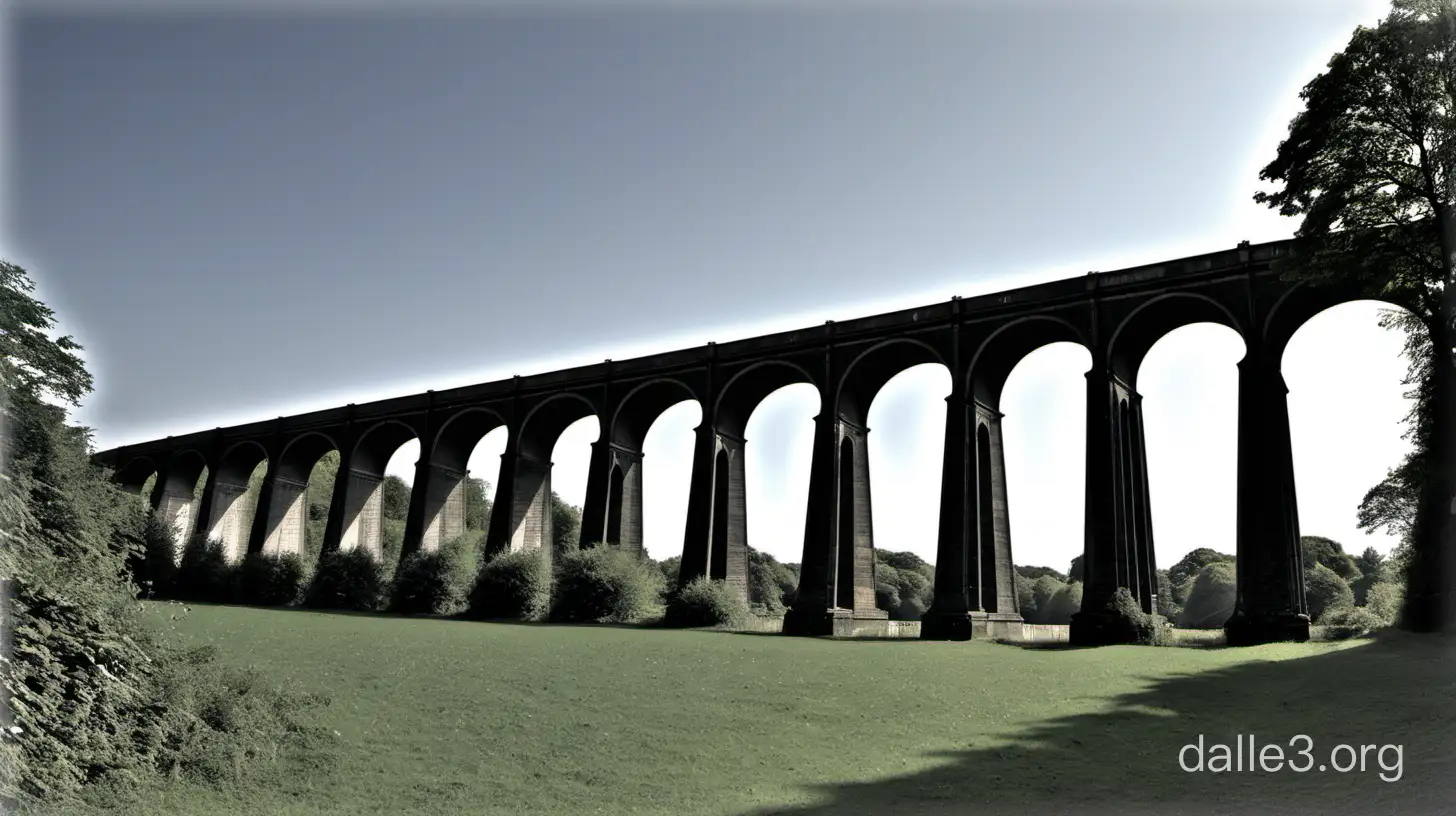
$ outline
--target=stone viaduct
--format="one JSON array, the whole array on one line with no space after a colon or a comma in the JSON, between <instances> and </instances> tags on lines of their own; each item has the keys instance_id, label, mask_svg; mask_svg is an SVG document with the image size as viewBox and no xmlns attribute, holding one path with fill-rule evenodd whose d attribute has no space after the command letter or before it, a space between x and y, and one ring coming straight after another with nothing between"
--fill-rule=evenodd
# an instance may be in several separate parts
<instances>
[{"instance_id":1,"label":"stone viaduct","mask_svg":"<svg viewBox=\"0 0 1456 816\"><path fill-rule=\"evenodd\" d=\"M580 539L642 552L642 442L654 419L679 401L696 400L703 409L695 443L680 580L707 574L746 589L745 426L756 405L781 386L813 384L822 398L815 426L798 599L785 619L785 633L846 634L873 628L886 614L876 608L866 416L876 394L894 375L914 365L936 362L950 370L933 604L922 621L922 637L941 640L984 636L1021 621L1015 596L999 402L1005 380L1018 361L1040 346L1060 341L1078 342L1092 353L1086 384L1084 606L1071 625L1074 643L1112 640L1102 610L1117 587L1126 587L1146 610L1153 610L1157 590L1138 369L1150 346L1174 328L1197 322L1221 323L1242 335L1247 353L1238 365L1237 610L1226 626L1232 644L1308 637L1282 353L1292 335L1311 316L1360 293L1282 281L1269 264L1290 250L1289 243L1243 244L1232 250L1064 280L777 334L338 408L125 446L95 455L117 481L137 491L155 473L150 502L182 534L220 538L232 551L303 552L306 482L312 466L331 449L341 456L322 548L380 547L382 474L393 451L413 437L421 446L406 523L404 550L431 549L464 530L464 468L475 444L497 426L509 429L486 541L489 552L551 546L550 456L560 432L578 419L595 414L603 429L592 450ZM251 529L239 529L238 500L255 465L269 463ZM192 497L204 467L208 476L199 500Z\"/></svg>"}]
</instances>

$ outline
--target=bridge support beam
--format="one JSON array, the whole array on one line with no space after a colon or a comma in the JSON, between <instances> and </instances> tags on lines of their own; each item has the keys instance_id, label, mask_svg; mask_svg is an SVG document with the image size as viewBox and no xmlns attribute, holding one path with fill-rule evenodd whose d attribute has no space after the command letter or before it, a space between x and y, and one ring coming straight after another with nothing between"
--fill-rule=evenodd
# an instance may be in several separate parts
<instances>
[{"instance_id":1,"label":"bridge support beam","mask_svg":"<svg viewBox=\"0 0 1456 816\"><path fill-rule=\"evenodd\" d=\"M339 550L364 549L378 560L382 560L383 531L382 476L351 469L346 471L341 469L335 478L347 482L344 500L343 528L339 540Z\"/></svg>"},{"instance_id":2,"label":"bridge support beam","mask_svg":"<svg viewBox=\"0 0 1456 816\"><path fill-rule=\"evenodd\" d=\"M706 423L697 429L687 515L687 525L678 586L684 586L697 577L706 575L733 588L747 601L747 528L746 521L745 440L710 427Z\"/></svg>"},{"instance_id":3,"label":"bridge support beam","mask_svg":"<svg viewBox=\"0 0 1456 816\"><path fill-rule=\"evenodd\" d=\"M1237 492L1237 595L1235 611L1224 627L1229 645L1248 645L1277 641L1303 641L1309 638L1309 619L1305 602L1286 387L1275 358L1253 345L1239 365Z\"/></svg>"},{"instance_id":4,"label":"bridge support beam","mask_svg":"<svg viewBox=\"0 0 1456 816\"><path fill-rule=\"evenodd\" d=\"M207 515L206 538L220 541L230 561L239 561L246 553L249 531L243 526L243 515L246 509L246 501L242 500L247 491L247 485L229 484L209 478L209 483L204 494L204 511Z\"/></svg>"},{"instance_id":5,"label":"bridge support beam","mask_svg":"<svg viewBox=\"0 0 1456 816\"><path fill-rule=\"evenodd\" d=\"M276 554L293 553L301 556L305 550L307 510L307 483L269 472L263 483L250 537L248 552L263 552Z\"/></svg>"},{"instance_id":6,"label":"bridge support beam","mask_svg":"<svg viewBox=\"0 0 1456 816\"><path fill-rule=\"evenodd\" d=\"M167 484L169 480L158 478L151 497L151 503L159 518L173 530L176 541L184 545L190 538L194 525L197 507L192 487L174 487Z\"/></svg>"},{"instance_id":7,"label":"bridge support beam","mask_svg":"<svg viewBox=\"0 0 1456 816\"><path fill-rule=\"evenodd\" d=\"M631 553L640 559L643 555L643 453L599 439L593 445L580 536L580 546L585 547L605 543Z\"/></svg>"},{"instance_id":8,"label":"bridge support beam","mask_svg":"<svg viewBox=\"0 0 1456 816\"><path fill-rule=\"evenodd\" d=\"M407 526L413 527L415 508L419 505L418 544L409 534L413 529L407 531L404 548L407 554L418 549L428 552L438 550L441 545L463 534L466 528L468 471L429 462L423 453L416 469L416 476L411 495L411 518L407 519Z\"/></svg>"},{"instance_id":9,"label":"bridge support beam","mask_svg":"<svg viewBox=\"0 0 1456 816\"><path fill-rule=\"evenodd\" d=\"M922 619L921 639L940 640L962 640L1006 634L1022 622L1015 595L1000 413L955 395L947 398L947 417L934 600Z\"/></svg>"},{"instance_id":10,"label":"bridge support beam","mask_svg":"<svg viewBox=\"0 0 1456 816\"><path fill-rule=\"evenodd\" d=\"M1127 635L1108 610L1108 603L1118 588L1127 588L1146 613L1155 611L1157 586L1146 473L1146 459L1140 395L1104 367L1096 364L1087 374L1086 531L1083 564L1083 601L1081 610L1072 616L1070 637L1073 643L1091 645L1125 642Z\"/></svg>"},{"instance_id":11,"label":"bridge support beam","mask_svg":"<svg viewBox=\"0 0 1456 816\"><path fill-rule=\"evenodd\" d=\"M488 558L498 553L542 549L549 564L553 556L553 530L551 506L551 462L537 459L519 450L513 440L503 455L495 501L493 506L487 540Z\"/></svg>"},{"instance_id":12,"label":"bridge support beam","mask_svg":"<svg viewBox=\"0 0 1456 816\"><path fill-rule=\"evenodd\" d=\"M816 422L799 593L784 622L784 633L803 635L851 635L857 630L856 621L884 621L889 615L876 607L874 592L874 560L867 438L868 430L837 417L819 415Z\"/></svg>"}]
</instances>

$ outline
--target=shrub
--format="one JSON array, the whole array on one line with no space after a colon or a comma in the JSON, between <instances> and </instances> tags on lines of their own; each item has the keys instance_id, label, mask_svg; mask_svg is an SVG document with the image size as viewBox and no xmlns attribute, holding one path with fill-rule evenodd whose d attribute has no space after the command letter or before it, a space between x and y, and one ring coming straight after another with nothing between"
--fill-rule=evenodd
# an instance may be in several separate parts
<instances>
[{"instance_id":1,"label":"shrub","mask_svg":"<svg viewBox=\"0 0 1456 816\"><path fill-rule=\"evenodd\" d=\"M749 608L738 591L722 581L700 576L691 581L677 593L667 608L665 621L668 625L683 627L706 627L713 626L740 627L745 623L749 613Z\"/></svg>"},{"instance_id":2,"label":"shrub","mask_svg":"<svg viewBox=\"0 0 1456 816\"><path fill-rule=\"evenodd\" d=\"M1236 600L1236 575L1234 562L1213 562L1205 565L1189 583L1184 606L1177 622L1182 629L1212 629L1221 628L1233 614Z\"/></svg>"},{"instance_id":3,"label":"shrub","mask_svg":"<svg viewBox=\"0 0 1456 816\"><path fill-rule=\"evenodd\" d=\"M1051 598L1046 609L1042 613L1042 622L1050 624L1064 625L1070 623L1072 615L1080 611L1083 597L1083 584L1079 581L1071 581L1064 586Z\"/></svg>"},{"instance_id":4,"label":"shrub","mask_svg":"<svg viewBox=\"0 0 1456 816\"><path fill-rule=\"evenodd\" d=\"M141 516L139 526L133 531L120 532L119 537L127 539L132 546L127 558L127 565L143 598L165 596L177 570L177 555L174 531L150 510Z\"/></svg>"},{"instance_id":5,"label":"shrub","mask_svg":"<svg viewBox=\"0 0 1456 816\"><path fill-rule=\"evenodd\" d=\"M495 618L507 618L525 620L542 620L549 612L551 589L551 572L543 551L539 550L504 552L487 562L479 574L469 598L467 616L480 619Z\"/></svg>"},{"instance_id":6,"label":"shrub","mask_svg":"<svg viewBox=\"0 0 1456 816\"><path fill-rule=\"evenodd\" d=\"M185 547L180 563L167 593L168 597L183 600L221 603L232 602L235 592L235 567L229 563L225 547L221 541L197 536Z\"/></svg>"},{"instance_id":7,"label":"shrub","mask_svg":"<svg viewBox=\"0 0 1456 816\"><path fill-rule=\"evenodd\" d=\"M1388 625L1393 625L1398 622L1399 613L1404 597L1404 589L1401 584L1389 581L1377 581L1371 585L1367 592L1366 601L1366 608L1381 619Z\"/></svg>"},{"instance_id":8,"label":"shrub","mask_svg":"<svg viewBox=\"0 0 1456 816\"><path fill-rule=\"evenodd\" d=\"M1353 593L1346 581L1324 564L1316 564L1305 571L1305 586L1306 602L1312 622L1320 622L1324 615L1337 610L1354 606Z\"/></svg>"},{"instance_id":9,"label":"shrub","mask_svg":"<svg viewBox=\"0 0 1456 816\"><path fill-rule=\"evenodd\" d=\"M748 597L756 613L771 615L780 615L784 613L784 606L782 600L783 592L775 578L772 566L764 560L754 558L755 553L750 553L748 565Z\"/></svg>"},{"instance_id":10,"label":"shrub","mask_svg":"<svg viewBox=\"0 0 1456 816\"><path fill-rule=\"evenodd\" d=\"M300 605L308 608L371 611L378 608L384 586L381 567L369 551L361 548L347 550L333 550L322 555Z\"/></svg>"},{"instance_id":11,"label":"shrub","mask_svg":"<svg viewBox=\"0 0 1456 816\"><path fill-rule=\"evenodd\" d=\"M1031 587L1034 615L1029 621L1033 623L1052 623L1050 615L1053 598L1068 585L1050 575L1042 575L1034 580Z\"/></svg>"},{"instance_id":12,"label":"shrub","mask_svg":"<svg viewBox=\"0 0 1456 816\"><path fill-rule=\"evenodd\" d=\"M284 606L296 602L305 580L305 571L302 560L296 553L275 554L249 553L236 569L236 600L241 603L265 606Z\"/></svg>"},{"instance_id":13,"label":"shrub","mask_svg":"<svg viewBox=\"0 0 1456 816\"><path fill-rule=\"evenodd\" d=\"M610 546L598 545L563 555L559 562L551 614L553 620L569 622L602 622L623 623L640 622L661 612L660 599L663 578L660 571L630 554Z\"/></svg>"},{"instance_id":14,"label":"shrub","mask_svg":"<svg viewBox=\"0 0 1456 816\"><path fill-rule=\"evenodd\" d=\"M1170 640L1155 616L1145 613L1126 587L1118 587L1102 610L1108 619L1105 636L1109 642L1120 643L1134 643L1148 645L1162 645Z\"/></svg>"},{"instance_id":15,"label":"shrub","mask_svg":"<svg viewBox=\"0 0 1456 816\"><path fill-rule=\"evenodd\" d=\"M1030 623L1034 622L1033 618L1037 614L1032 591L1034 579L1022 574L1018 566L1014 579L1014 584L1018 610L1026 622Z\"/></svg>"},{"instance_id":16,"label":"shrub","mask_svg":"<svg viewBox=\"0 0 1456 816\"><path fill-rule=\"evenodd\" d=\"M1320 624L1324 631L1324 636L1329 639L1343 639L1359 637L1389 625L1388 621L1364 607L1340 607L1329 611L1321 619Z\"/></svg>"},{"instance_id":17,"label":"shrub","mask_svg":"<svg viewBox=\"0 0 1456 816\"><path fill-rule=\"evenodd\" d=\"M464 554L457 546L444 546L432 552L417 551L404 558L395 574L389 600L388 611L406 614L455 614L464 608L471 578Z\"/></svg>"}]
</instances>

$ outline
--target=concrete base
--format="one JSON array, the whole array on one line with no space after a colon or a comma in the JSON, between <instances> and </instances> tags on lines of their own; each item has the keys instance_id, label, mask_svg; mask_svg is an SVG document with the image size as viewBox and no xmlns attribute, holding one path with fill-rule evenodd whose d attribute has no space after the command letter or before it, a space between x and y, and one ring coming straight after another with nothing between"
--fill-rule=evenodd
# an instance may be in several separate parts
<instances>
[{"instance_id":1,"label":"concrete base","mask_svg":"<svg viewBox=\"0 0 1456 816\"><path fill-rule=\"evenodd\" d=\"M981 639L1019 641L1023 639L1023 620L1019 614L1009 613L964 612L938 614L932 610L927 612L921 622L920 639L927 640L958 641Z\"/></svg>"},{"instance_id":2,"label":"concrete base","mask_svg":"<svg viewBox=\"0 0 1456 816\"><path fill-rule=\"evenodd\" d=\"M1310 638L1310 622L1308 616L1288 613L1268 615L1252 615L1236 612L1225 624L1226 643L1230 646L1244 646L1286 641L1305 642Z\"/></svg>"},{"instance_id":3,"label":"concrete base","mask_svg":"<svg viewBox=\"0 0 1456 816\"><path fill-rule=\"evenodd\" d=\"M859 637L889 636L890 623L887 612L877 609L857 611L843 608L833 608L826 610L798 612L791 607L784 617L783 634L807 636Z\"/></svg>"}]
</instances>

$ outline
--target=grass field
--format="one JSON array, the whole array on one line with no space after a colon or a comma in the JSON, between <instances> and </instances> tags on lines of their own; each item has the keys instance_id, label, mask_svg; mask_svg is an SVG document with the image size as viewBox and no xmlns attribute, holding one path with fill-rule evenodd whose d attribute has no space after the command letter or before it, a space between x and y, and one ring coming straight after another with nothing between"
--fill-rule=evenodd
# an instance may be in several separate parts
<instances>
[{"instance_id":1,"label":"grass field","mask_svg":"<svg viewBox=\"0 0 1456 816\"><path fill-rule=\"evenodd\" d=\"M1204 812L1210 803L1236 811L1456 812L1452 780L1456 723L1450 707L1456 680L1449 650L1435 639L1406 636L1338 643L1272 645L1238 650L1136 647L1038 650L998 644L812 640L776 636L595 626L520 625L195 605L180 622L157 618L199 642L217 642L229 661L261 667L280 680L331 695L317 720L339 733L338 763L326 774L287 773L242 791L176 787L143 810L168 814L563 813L763 814L1083 812ZM1402 779L1385 783L1372 752L1366 772L1186 773L1178 765L1179 750L1202 734L1209 745L1253 733L1261 745L1307 734L1321 762L1336 743L1402 744Z\"/></svg>"}]
</instances>

